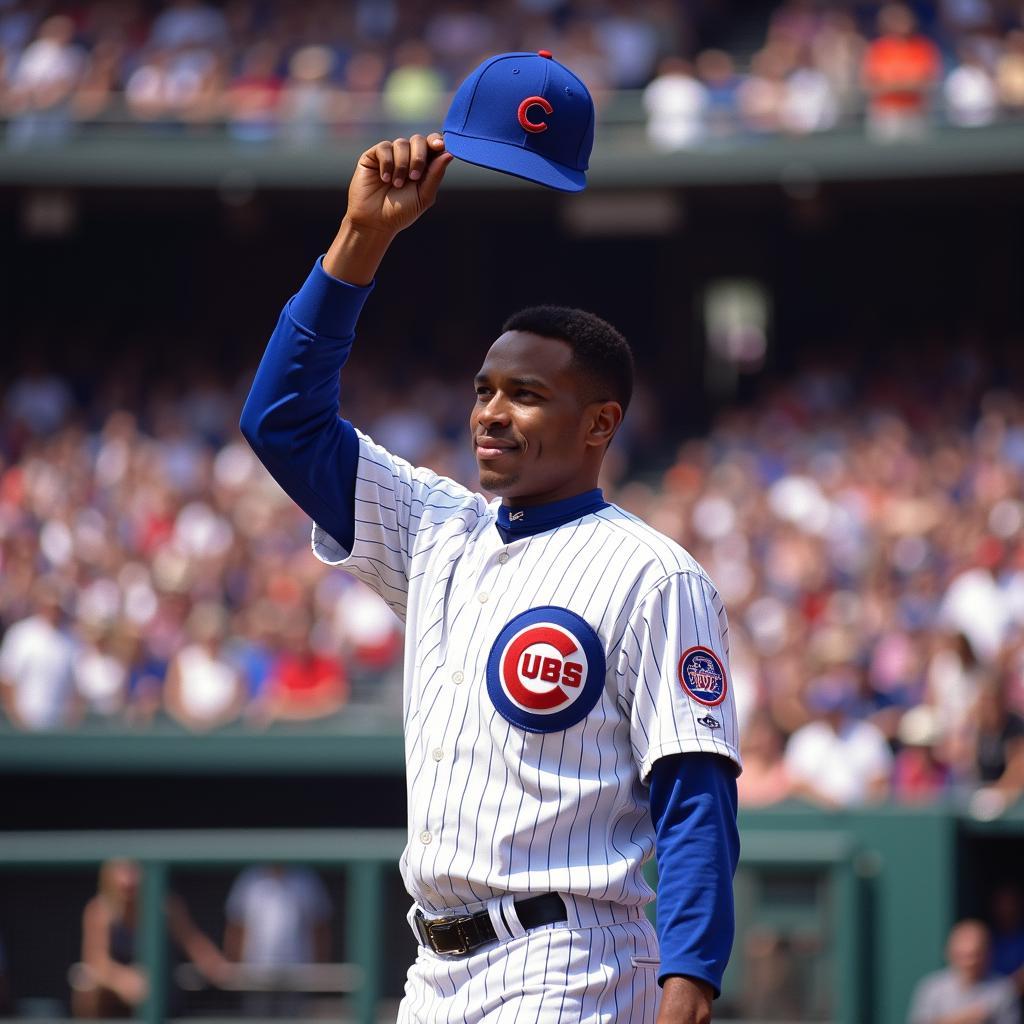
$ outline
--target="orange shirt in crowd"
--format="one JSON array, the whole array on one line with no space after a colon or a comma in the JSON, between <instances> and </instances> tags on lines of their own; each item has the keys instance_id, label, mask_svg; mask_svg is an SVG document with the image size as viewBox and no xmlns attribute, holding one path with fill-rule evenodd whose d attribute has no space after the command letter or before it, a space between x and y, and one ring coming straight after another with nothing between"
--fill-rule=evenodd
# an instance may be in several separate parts
<instances>
[{"instance_id":1,"label":"orange shirt in crowd","mask_svg":"<svg viewBox=\"0 0 1024 1024\"><path fill-rule=\"evenodd\" d=\"M873 109L891 112L919 113L924 109L927 91L939 76L941 67L939 51L929 39L923 36L901 37L887 35L870 44L865 55L863 70L864 86L871 96Z\"/></svg>"}]
</instances>

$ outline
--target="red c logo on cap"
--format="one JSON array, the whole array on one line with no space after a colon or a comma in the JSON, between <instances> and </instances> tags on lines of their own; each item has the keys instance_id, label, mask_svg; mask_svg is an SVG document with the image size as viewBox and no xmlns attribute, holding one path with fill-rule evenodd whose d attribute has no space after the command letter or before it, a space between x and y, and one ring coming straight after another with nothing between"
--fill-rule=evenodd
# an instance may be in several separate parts
<instances>
[{"instance_id":1,"label":"red c logo on cap","mask_svg":"<svg viewBox=\"0 0 1024 1024\"><path fill-rule=\"evenodd\" d=\"M531 121L528 116L529 108L536 105L540 107L547 116L553 112L553 106L544 98L540 96L532 96L523 100L518 109L518 122L523 129L532 133L547 131L548 125L545 121L535 122Z\"/></svg>"}]
</instances>

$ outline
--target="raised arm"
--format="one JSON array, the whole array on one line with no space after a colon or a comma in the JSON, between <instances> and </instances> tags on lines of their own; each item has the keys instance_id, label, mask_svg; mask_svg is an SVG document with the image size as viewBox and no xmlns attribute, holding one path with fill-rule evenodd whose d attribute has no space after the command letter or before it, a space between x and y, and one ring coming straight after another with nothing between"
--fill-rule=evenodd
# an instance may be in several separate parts
<instances>
[{"instance_id":1,"label":"raised arm","mask_svg":"<svg viewBox=\"0 0 1024 1024\"><path fill-rule=\"evenodd\" d=\"M356 323L377 268L396 234L413 223L433 203L451 156L444 151L443 137L437 134L381 142L362 154L350 182L346 215L326 256L316 264L302 288L286 305L270 340L242 412L240 429L263 463L290 497L345 549L352 549L358 443L353 427L339 416L339 374L351 350Z\"/></svg>"}]
</instances>

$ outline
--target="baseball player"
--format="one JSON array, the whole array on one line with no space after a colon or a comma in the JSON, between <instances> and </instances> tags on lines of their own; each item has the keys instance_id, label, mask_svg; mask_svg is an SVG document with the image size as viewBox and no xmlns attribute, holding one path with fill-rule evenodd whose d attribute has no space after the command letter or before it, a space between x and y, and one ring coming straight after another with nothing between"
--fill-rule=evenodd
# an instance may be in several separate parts
<instances>
[{"instance_id":1,"label":"baseball player","mask_svg":"<svg viewBox=\"0 0 1024 1024\"><path fill-rule=\"evenodd\" d=\"M414 903L408 918L420 944L398 1017L401 1022L705 1022L719 988L733 938L732 878L738 855L735 777L740 767L724 608L712 582L688 552L604 498L597 485L601 462L629 404L633 370L631 351L617 330L590 313L558 307L529 308L510 317L477 371L468 434L488 498L388 452L339 416L339 374L350 353L358 316L391 241L432 205L452 156L437 134L381 142L362 154L350 183L347 212L333 243L280 315L242 414L241 429L270 472L314 521L312 547L318 559L351 572L374 588L406 624L404 718L409 824L401 871ZM654 853L660 871L657 933L642 910L654 898L640 867Z\"/></svg>"}]
</instances>

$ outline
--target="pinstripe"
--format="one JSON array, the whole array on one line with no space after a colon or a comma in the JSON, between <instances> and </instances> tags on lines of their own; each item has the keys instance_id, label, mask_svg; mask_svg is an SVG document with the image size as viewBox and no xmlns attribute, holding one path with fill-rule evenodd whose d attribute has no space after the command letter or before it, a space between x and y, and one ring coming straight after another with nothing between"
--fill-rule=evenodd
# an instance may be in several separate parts
<instances>
[{"instance_id":1,"label":"pinstripe","mask_svg":"<svg viewBox=\"0 0 1024 1024\"><path fill-rule=\"evenodd\" d=\"M688 552L614 505L524 538L503 541L494 527L497 506L427 470L414 468L360 435L356 535L351 554L317 527L313 533L313 552L368 582L406 621L404 714L410 837L402 861L403 878L414 899L432 913L481 903L504 894L553 890L594 899L592 928L554 927L509 940L465 959L444 961L425 951L411 969L399 1018L404 1024L494 1024L534 1020L539 1024L576 1020L652 1023L657 1009L656 971L633 967L629 951L656 948L647 922L622 923L621 906L639 907L651 897L640 868L655 846L650 814L638 782L656 758L672 753L712 749L738 760L732 694L715 710L722 729L711 734L696 720L708 710L688 698L677 674L679 656L690 646L709 646L728 666L728 619L714 585ZM588 622L603 650L607 672L590 713L571 726L546 732L527 732L499 714L487 690L487 658L502 629L521 612L549 606L566 609Z\"/></svg>"},{"instance_id":2,"label":"pinstripe","mask_svg":"<svg viewBox=\"0 0 1024 1024\"><path fill-rule=\"evenodd\" d=\"M413 965L406 995L397 1017L401 1024L501 1024L505 1022L543 1024L569 1024L573 1021L608 1024L653 1024L657 1005L656 970L632 967L631 955L645 949L648 955L656 955L646 921L582 929L550 928L496 945L465 960L451 961L425 954Z\"/></svg>"},{"instance_id":3,"label":"pinstripe","mask_svg":"<svg viewBox=\"0 0 1024 1024\"><path fill-rule=\"evenodd\" d=\"M460 816L451 858L446 873L449 877L461 846L460 841L464 817ZM477 708L477 718L478 724L476 736L471 746L472 751L468 773L468 777L472 778L472 769L475 761L480 735L480 714ZM483 655L483 647L478 647L473 665L472 678L476 678L479 668L480 659ZM494 576L494 583L489 585L493 591L497 585L505 565L499 564ZM482 896L467 879L468 887L475 899L486 899L489 894L485 892ZM491 611L488 622L492 622L498 616L499 602L495 601L491 606ZM463 718L463 727L472 702L468 700ZM474 849L477 845L478 833L474 828ZM458 896L453 889L452 894L453 901L459 902ZM448 793L446 794L445 809L442 818L446 817ZM509 592L502 597L510 597ZM457 732L462 732L461 726Z\"/></svg>"}]
</instances>

